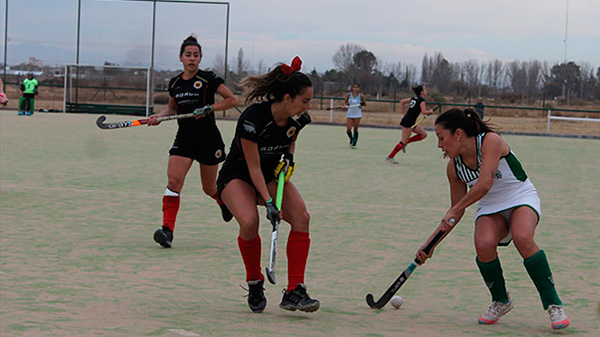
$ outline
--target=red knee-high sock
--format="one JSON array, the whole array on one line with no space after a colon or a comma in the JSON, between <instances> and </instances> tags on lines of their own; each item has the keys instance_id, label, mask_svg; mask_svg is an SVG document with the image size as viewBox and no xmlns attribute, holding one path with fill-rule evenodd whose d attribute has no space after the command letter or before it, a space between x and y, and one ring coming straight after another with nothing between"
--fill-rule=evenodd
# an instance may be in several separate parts
<instances>
[{"instance_id":1,"label":"red knee-high sock","mask_svg":"<svg viewBox=\"0 0 600 337\"><path fill-rule=\"evenodd\" d=\"M412 136L407 143L416 142L421 140L425 138L424 136L420 135L414 135L416 136Z\"/></svg>"},{"instance_id":2,"label":"red knee-high sock","mask_svg":"<svg viewBox=\"0 0 600 337\"><path fill-rule=\"evenodd\" d=\"M405 145L404 144L401 140L395 147L392 151L388 156L390 158L394 158L395 155L404 148Z\"/></svg>"},{"instance_id":3,"label":"red knee-high sock","mask_svg":"<svg viewBox=\"0 0 600 337\"><path fill-rule=\"evenodd\" d=\"M238 236L238 245L242 256L246 271L246 282L250 281L259 280L264 280L264 276L261 271L261 239L259 235L255 239L249 240L245 240Z\"/></svg>"},{"instance_id":4,"label":"red knee-high sock","mask_svg":"<svg viewBox=\"0 0 600 337\"><path fill-rule=\"evenodd\" d=\"M299 283L304 283L305 270L309 252L310 242L309 233L307 232L290 231L287 245L288 273L288 286L287 288L288 292L296 288Z\"/></svg>"},{"instance_id":5,"label":"red knee-high sock","mask_svg":"<svg viewBox=\"0 0 600 337\"><path fill-rule=\"evenodd\" d=\"M162 204L163 218L163 226L168 228L172 231L174 231L175 222L179 207L180 203L180 196L168 196L164 195L162 200L163 206Z\"/></svg>"}]
</instances>

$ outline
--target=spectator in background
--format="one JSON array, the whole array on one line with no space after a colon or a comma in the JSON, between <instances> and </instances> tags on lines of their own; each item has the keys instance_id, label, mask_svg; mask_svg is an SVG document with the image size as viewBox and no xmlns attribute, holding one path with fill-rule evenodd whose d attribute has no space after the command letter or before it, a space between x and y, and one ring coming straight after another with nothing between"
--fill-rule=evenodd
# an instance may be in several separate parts
<instances>
[{"instance_id":1,"label":"spectator in background","mask_svg":"<svg viewBox=\"0 0 600 337\"><path fill-rule=\"evenodd\" d=\"M479 114L481 120L484 116L484 110L485 106L483 102L481 97L479 97L476 104L474 106L475 111Z\"/></svg>"},{"instance_id":2,"label":"spectator in background","mask_svg":"<svg viewBox=\"0 0 600 337\"><path fill-rule=\"evenodd\" d=\"M19 103L19 110L18 115L24 115L31 116L34 111L34 98L37 93L38 81L34 77L33 73L29 72L25 80L21 83L21 90L23 93L23 97L20 98Z\"/></svg>"},{"instance_id":3,"label":"spectator in background","mask_svg":"<svg viewBox=\"0 0 600 337\"><path fill-rule=\"evenodd\" d=\"M4 90L4 85L2 80L0 77L0 103L1 105L6 106L8 102L8 100L3 90Z\"/></svg>"}]
</instances>

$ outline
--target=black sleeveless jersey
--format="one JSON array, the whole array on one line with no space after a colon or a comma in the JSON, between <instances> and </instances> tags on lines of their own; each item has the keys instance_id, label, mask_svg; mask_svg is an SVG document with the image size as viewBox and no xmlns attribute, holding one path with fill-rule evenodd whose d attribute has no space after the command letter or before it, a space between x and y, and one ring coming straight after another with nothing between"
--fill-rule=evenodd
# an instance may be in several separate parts
<instances>
[{"instance_id":1,"label":"black sleeveless jersey","mask_svg":"<svg viewBox=\"0 0 600 337\"><path fill-rule=\"evenodd\" d=\"M169 87L169 95L174 98L178 108L177 114L184 114L191 113L197 108L214 104L215 100L215 94L219 86L224 83L223 79L212 72L208 71L198 70L195 76L188 80L182 78L183 72L170 80ZM198 139L209 140L215 136L215 129L218 133L214 113L213 111L205 117L197 119L193 118L180 119L178 122L179 128L177 134L177 138L184 141L197 141Z\"/></svg>"},{"instance_id":2,"label":"black sleeveless jersey","mask_svg":"<svg viewBox=\"0 0 600 337\"><path fill-rule=\"evenodd\" d=\"M275 169L278 164L282 154L287 152L295 137L299 131L311 122L311 118L307 111L296 118L289 118L286 125L281 127L276 124L271 111L271 106L273 101L252 104L243 112L238 121L236 127L235 136L232 142L229 153L223 166L223 171L233 170L239 172L248 172L248 168L242 148L241 139L246 139L257 143L260 157L261 169L264 177L267 182L273 179Z\"/></svg>"},{"instance_id":3,"label":"black sleeveless jersey","mask_svg":"<svg viewBox=\"0 0 600 337\"><path fill-rule=\"evenodd\" d=\"M426 100L420 96L412 97L409 103L409 108L406 113L401 122L400 125L410 128L414 125L417 119L422 112L421 109L421 103Z\"/></svg>"}]
</instances>

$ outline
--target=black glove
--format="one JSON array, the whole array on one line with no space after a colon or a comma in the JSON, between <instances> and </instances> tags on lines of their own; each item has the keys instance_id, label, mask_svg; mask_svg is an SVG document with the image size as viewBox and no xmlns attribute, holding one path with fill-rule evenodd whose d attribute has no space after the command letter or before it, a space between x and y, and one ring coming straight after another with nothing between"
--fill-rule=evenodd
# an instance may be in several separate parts
<instances>
[{"instance_id":1,"label":"black glove","mask_svg":"<svg viewBox=\"0 0 600 337\"><path fill-rule=\"evenodd\" d=\"M280 211L278 210L276 205L275 204L273 199L271 198L269 201L265 202L265 206L267 210L267 219L270 221L279 220Z\"/></svg>"}]
</instances>

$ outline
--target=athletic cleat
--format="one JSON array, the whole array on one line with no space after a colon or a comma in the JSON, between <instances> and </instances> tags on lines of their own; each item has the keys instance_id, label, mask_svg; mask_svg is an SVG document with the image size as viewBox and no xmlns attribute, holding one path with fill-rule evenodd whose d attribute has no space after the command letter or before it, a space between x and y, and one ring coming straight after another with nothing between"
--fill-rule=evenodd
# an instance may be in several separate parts
<instances>
[{"instance_id":1,"label":"athletic cleat","mask_svg":"<svg viewBox=\"0 0 600 337\"><path fill-rule=\"evenodd\" d=\"M249 306L252 311L258 313L263 312L267 304L267 300L264 294L264 290L263 286L264 284L264 280L257 280L248 282L249 292L247 301Z\"/></svg>"},{"instance_id":2,"label":"athletic cleat","mask_svg":"<svg viewBox=\"0 0 600 337\"><path fill-rule=\"evenodd\" d=\"M560 329L568 327L570 325L570 321L566 314L565 315L564 309L562 305L550 305L547 310L549 314L551 322L552 329Z\"/></svg>"},{"instance_id":3,"label":"athletic cleat","mask_svg":"<svg viewBox=\"0 0 600 337\"><path fill-rule=\"evenodd\" d=\"M283 297L281 302L279 306L283 309L292 311L299 310L305 312L313 312L319 309L320 303L318 300L310 298L306 291L306 286L300 282L295 289L289 292L287 292L284 288L283 293Z\"/></svg>"},{"instance_id":4,"label":"athletic cleat","mask_svg":"<svg viewBox=\"0 0 600 337\"><path fill-rule=\"evenodd\" d=\"M18 115L25 115L25 112L23 111L18 111Z\"/></svg>"},{"instance_id":5,"label":"athletic cleat","mask_svg":"<svg viewBox=\"0 0 600 337\"><path fill-rule=\"evenodd\" d=\"M171 248L172 246L173 236L173 232L169 229L168 228L163 226L163 227L154 232L154 240L162 246L166 248Z\"/></svg>"},{"instance_id":6,"label":"athletic cleat","mask_svg":"<svg viewBox=\"0 0 600 337\"><path fill-rule=\"evenodd\" d=\"M497 322L501 317L509 312L514 306L512 301L509 296L509 301L506 303L499 302L494 300L485 313L484 313L478 318L479 324L493 324Z\"/></svg>"},{"instance_id":7,"label":"athletic cleat","mask_svg":"<svg viewBox=\"0 0 600 337\"><path fill-rule=\"evenodd\" d=\"M385 159L387 163L394 164L399 164L399 162L392 158L385 156L387 157Z\"/></svg>"},{"instance_id":8,"label":"athletic cleat","mask_svg":"<svg viewBox=\"0 0 600 337\"><path fill-rule=\"evenodd\" d=\"M27 112L26 115L28 116L30 116L34 113L30 112Z\"/></svg>"}]
</instances>

